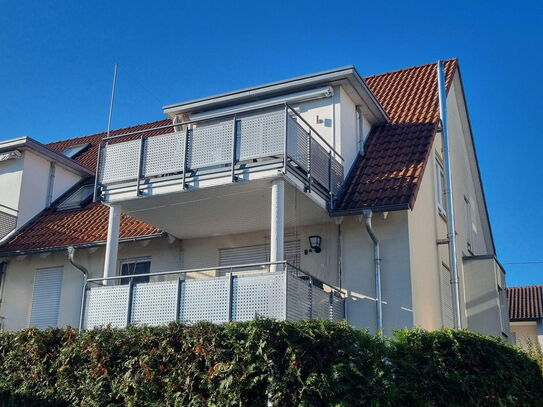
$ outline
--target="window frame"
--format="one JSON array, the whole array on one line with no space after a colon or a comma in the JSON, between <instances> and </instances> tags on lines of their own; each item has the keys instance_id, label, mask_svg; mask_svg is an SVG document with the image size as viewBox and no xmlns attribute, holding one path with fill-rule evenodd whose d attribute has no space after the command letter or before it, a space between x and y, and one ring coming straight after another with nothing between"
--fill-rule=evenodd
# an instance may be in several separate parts
<instances>
[{"instance_id":1,"label":"window frame","mask_svg":"<svg viewBox=\"0 0 543 407\"><path fill-rule=\"evenodd\" d=\"M466 238L466 245L469 252L473 255L473 226L472 207L471 202L467 196L464 196L464 206L465 216Z\"/></svg>"},{"instance_id":2,"label":"window frame","mask_svg":"<svg viewBox=\"0 0 543 407\"><path fill-rule=\"evenodd\" d=\"M445 182L445 173L444 166L440 159L436 155L435 166L436 171L435 176L436 204L438 214L445 218L447 214L446 191Z\"/></svg>"},{"instance_id":3,"label":"window frame","mask_svg":"<svg viewBox=\"0 0 543 407\"><path fill-rule=\"evenodd\" d=\"M119 263L118 276L123 276L123 266L135 265L139 264L148 263L149 267L149 271L142 273L129 273L124 275L139 274L144 274L151 273L151 260L152 260L150 256L145 256L141 257L137 257L127 258L121 259ZM144 276L142 277L126 278L122 278L117 281L119 281L118 285L128 285L132 280L135 284L142 283L150 283L150 276Z\"/></svg>"}]
</instances>

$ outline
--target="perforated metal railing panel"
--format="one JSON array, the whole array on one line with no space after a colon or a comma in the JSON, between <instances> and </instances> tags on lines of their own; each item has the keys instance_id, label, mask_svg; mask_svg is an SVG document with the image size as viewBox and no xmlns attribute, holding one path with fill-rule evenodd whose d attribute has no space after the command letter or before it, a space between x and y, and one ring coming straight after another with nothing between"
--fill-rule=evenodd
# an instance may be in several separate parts
<instances>
[{"instance_id":1,"label":"perforated metal railing panel","mask_svg":"<svg viewBox=\"0 0 543 407\"><path fill-rule=\"evenodd\" d=\"M94 287L88 290L86 306L86 327L91 328L108 325L115 327L124 327L128 323L152 325L166 324L177 319L184 323L193 323L199 321L208 321L216 323L252 320L256 315L284 320L286 307L286 319L291 320L299 320L314 317L336 320L343 319L343 299L336 297L331 298L329 293L301 278L288 273L285 293L285 271L184 280L173 280L129 285Z\"/></svg>"},{"instance_id":2,"label":"perforated metal railing panel","mask_svg":"<svg viewBox=\"0 0 543 407\"><path fill-rule=\"evenodd\" d=\"M158 325L168 323L177 319L177 305L178 281L173 281L157 282L136 284L133 288L133 293L131 315L130 322L136 324Z\"/></svg>"},{"instance_id":3,"label":"perforated metal railing panel","mask_svg":"<svg viewBox=\"0 0 543 407\"><path fill-rule=\"evenodd\" d=\"M335 158L332 158L331 164L332 186L332 191L331 191L334 195L337 194L343 183L344 171L343 165Z\"/></svg>"},{"instance_id":4,"label":"perforated metal railing panel","mask_svg":"<svg viewBox=\"0 0 543 407\"><path fill-rule=\"evenodd\" d=\"M287 152L290 158L304 170L307 171L308 167L308 134L296 120L289 115L287 122Z\"/></svg>"},{"instance_id":5,"label":"perforated metal railing panel","mask_svg":"<svg viewBox=\"0 0 543 407\"><path fill-rule=\"evenodd\" d=\"M106 184L120 181L133 180L137 179L137 173L139 162L139 152L140 140L133 140L125 142L113 144L109 144L102 147L100 161L99 180L101 183Z\"/></svg>"},{"instance_id":6,"label":"perforated metal railing panel","mask_svg":"<svg viewBox=\"0 0 543 407\"><path fill-rule=\"evenodd\" d=\"M257 115L253 115L239 118L237 130L238 159L242 161L264 157L268 157L282 154L284 149L284 137L285 115L284 110L269 112Z\"/></svg>"},{"instance_id":7,"label":"perforated metal railing panel","mask_svg":"<svg viewBox=\"0 0 543 407\"><path fill-rule=\"evenodd\" d=\"M142 163L142 176L146 177L179 172L183 171L184 145L185 132L179 132L158 136L150 137L145 140Z\"/></svg>"},{"instance_id":8,"label":"perforated metal railing panel","mask_svg":"<svg viewBox=\"0 0 543 407\"><path fill-rule=\"evenodd\" d=\"M189 280L185 280L182 285L180 299L181 303L180 310L180 320L185 323L193 323L199 321L208 321L218 323L227 322L229 318L228 312L229 300L229 281L228 277L220 277L216 278L212 278Z\"/></svg>"},{"instance_id":9,"label":"perforated metal railing panel","mask_svg":"<svg viewBox=\"0 0 543 407\"><path fill-rule=\"evenodd\" d=\"M17 221L17 217L0 211L0 239L4 237L13 230L15 229Z\"/></svg>"},{"instance_id":10,"label":"perforated metal railing panel","mask_svg":"<svg viewBox=\"0 0 543 407\"><path fill-rule=\"evenodd\" d=\"M289 273L287 284L288 299L287 300L287 319L294 321L306 319L310 319L310 314L311 300L310 295L311 289L308 280L303 280L290 274Z\"/></svg>"},{"instance_id":11,"label":"perforated metal railing panel","mask_svg":"<svg viewBox=\"0 0 543 407\"><path fill-rule=\"evenodd\" d=\"M313 178L320 183L323 187L328 188L329 180L329 155L327 151L319 142L314 139L311 139L311 173Z\"/></svg>"},{"instance_id":12,"label":"perforated metal railing panel","mask_svg":"<svg viewBox=\"0 0 543 407\"><path fill-rule=\"evenodd\" d=\"M86 327L91 328L108 325L109 324L114 327L125 327L127 322L127 318L129 294L129 285L115 286L93 287L88 291Z\"/></svg>"},{"instance_id":13,"label":"perforated metal railing panel","mask_svg":"<svg viewBox=\"0 0 543 407\"><path fill-rule=\"evenodd\" d=\"M330 319L330 294L319 288L313 285L312 290L312 299L313 303L312 310L312 317L317 318Z\"/></svg>"},{"instance_id":14,"label":"perforated metal railing panel","mask_svg":"<svg viewBox=\"0 0 543 407\"><path fill-rule=\"evenodd\" d=\"M237 321L245 321L253 319L258 315L259 316L280 319L284 318L285 297L284 286L284 272L267 273L255 276L237 276L233 279L232 314L232 320Z\"/></svg>"},{"instance_id":15,"label":"perforated metal railing panel","mask_svg":"<svg viewBox=\"0 0 543 407\"><path fill-rule=\"evenodd\" d=\"M233 127L233 119L209 124L201 124L189 132L188 149L188 166L191 170L225 164L231 161L232 155Z\"/></svg>"}]
</instances>

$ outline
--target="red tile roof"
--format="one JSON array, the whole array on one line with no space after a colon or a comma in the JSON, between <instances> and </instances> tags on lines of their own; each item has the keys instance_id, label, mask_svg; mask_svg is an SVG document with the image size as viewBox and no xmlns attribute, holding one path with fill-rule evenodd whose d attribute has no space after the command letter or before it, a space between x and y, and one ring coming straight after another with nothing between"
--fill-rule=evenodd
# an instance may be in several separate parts
<instances>
[{"instance_id":1,"label":"red tile roof","mask_svg":"<svg viewBox=\"0 0 543 407\"><path fill-rule=\"evenodd\" d=\"M511 321L542 319L543 317L543 285L535 285L533 286L527 286L511 287L507 288L507 292L509 309L509 316Z\"/></svg>"},{"instance_id":2,"label":"red tile roof","mask_svg":"<svg viewBox=\"0 0 543 407\"><path fill-rule=\"evenodd\" d=\"M367 83L391 118L391 123L373 129L366 142L364 156L359 156L348 177L344 191L335 208L339 212L357 211L369 207L412 207L436 130L438 115L436 64L434 63L364 78ZM92 243L105 240L107 233L108 209L104 204L94 203L80 210L56 212L50 209L43 212L29 225L0 249L0 253L25 250L61 247L66 245ZM50 143L51 149L61 152L72 146L90 142L90 147L73 159L94 171L96 166L98 146L101 139L106 136L106 132ZM123 214L121 229L121 238L153 235L160 232L157 228ZM112 136L169 125L172 121L166 119L111 131ZM457 68L457 59L445 61L447 85L449 85ZM169 133L171 127L144 133L148 136ZM118 141L140 137L136 136L121 137Z\"/></svg>"},{"instance_id":3,"label":"red tile roof","mask_svg":"<svg viewBox=\"0 0 543 407\"><path fill-rule=\"evenodd\" d=\"M365 208L386 208L395 209L413 207L429 153L435 136L439 117L437 85L436 63L434 63L369 77L365 79L368 85L391 118L392 123L372 129L365 145L365 154L356 160L345 183L345 187L334 208L336 214L358 212ZM449 88L457 68L457 59L445 61L446 81Z\"/></svg>"}]
</instances>

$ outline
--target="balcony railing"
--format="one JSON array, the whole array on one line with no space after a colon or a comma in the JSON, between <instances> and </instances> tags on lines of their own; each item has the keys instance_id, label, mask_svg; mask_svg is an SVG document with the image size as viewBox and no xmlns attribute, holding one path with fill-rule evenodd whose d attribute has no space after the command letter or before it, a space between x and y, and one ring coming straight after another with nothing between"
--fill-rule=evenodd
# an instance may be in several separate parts
<instances>
[{"instance_id":1,"label":"balcony railing","mask_svg":"<svg viewBox=\"0 0 543 407\"><path fill-rule=\"evenodd\" d=\"M220 323L232 321L245 321L253 319L257 316L273 318L280 320L298 320L318 317L335 321L344 318L344 300L340 290L323 282L285 262L280 262L176 271L90 279L85 282L80 328L90 329L101 326L125 327L129 324L160 325L175 321L186 323L205 321ZM130 283L122 285L102 285L105 281L120 283L122 279L129 279ZM143 283L135 283L134 279L147 276L154 281ZM216 273L220 276L210 277L210 272Z\"/></svg>"},{"instance_id":2,"label":"balcony railing","mask_svg":"<svg viewBox=\"0 0 543 407\"><path fill-rule=\"evenodd\" d=\"M261 171L272 168L279 168L294 174L304 182L306 190L320 193L332 202L343 181L342 156L320 136L306 120L287 104L277 106L179 123L106 138L100 150L97 183L97 197L103 189L111 191L120 186L132 185L136 196L144 195L145 185L159 179L177 177L183 189L192 187L197 177L227 177L231 182L235 182L248 172ZM175 129L172 133L147 137L148 132ZM127 137L136 139L124 141Z\"/></svg>"}]
</instances>

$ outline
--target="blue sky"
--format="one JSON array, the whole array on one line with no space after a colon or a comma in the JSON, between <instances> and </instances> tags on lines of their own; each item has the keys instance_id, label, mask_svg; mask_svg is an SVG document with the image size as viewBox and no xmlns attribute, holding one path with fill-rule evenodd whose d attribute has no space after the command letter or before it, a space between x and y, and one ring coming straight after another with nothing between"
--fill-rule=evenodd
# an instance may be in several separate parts
<instances>
[{"instance_id":1,"label":"blue sky","mask_svg":"<svg viewBox=\"0 0 543 407\"><path fill-rule=\"evenodd\" d=\"M441 2L312 1L266 2L58 1L0 0L0 140L25 135L47 142L102 131L106 128L113 64L120 64L117 98L113 118L113 128L162 118L161 106L185 100L354 63L363 76L453 57L459 57L499 259L504 263L543 261L543 218L541 211L543 196L540 172L542 137L536 128L542 121L543 1ZM506 265L509 285L543 284L543 264Z\"/></svg>"}]
</instances>

